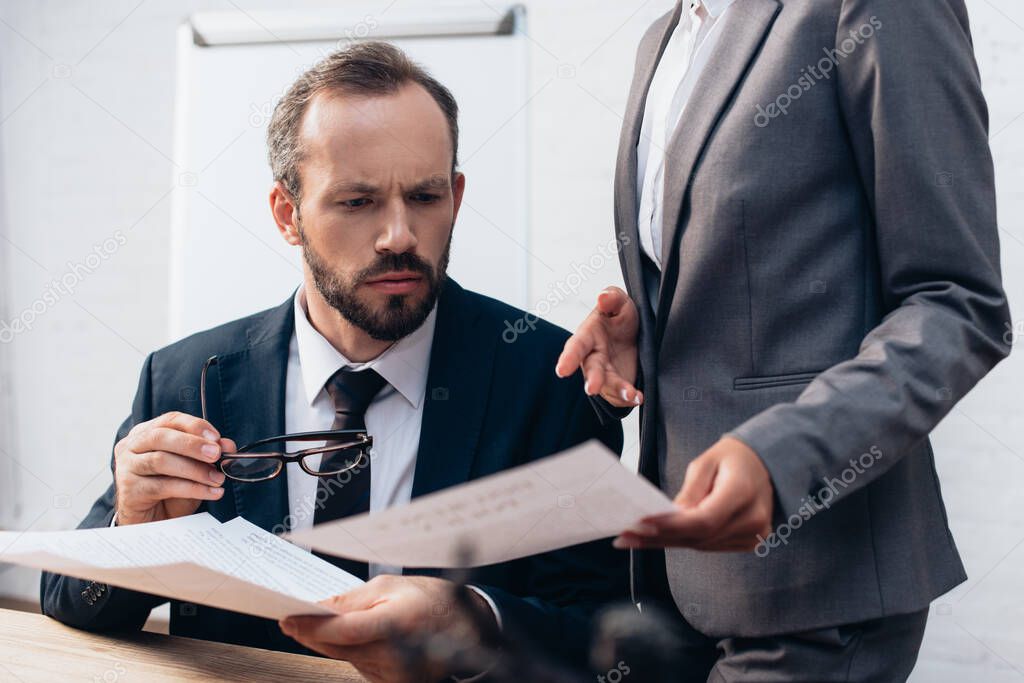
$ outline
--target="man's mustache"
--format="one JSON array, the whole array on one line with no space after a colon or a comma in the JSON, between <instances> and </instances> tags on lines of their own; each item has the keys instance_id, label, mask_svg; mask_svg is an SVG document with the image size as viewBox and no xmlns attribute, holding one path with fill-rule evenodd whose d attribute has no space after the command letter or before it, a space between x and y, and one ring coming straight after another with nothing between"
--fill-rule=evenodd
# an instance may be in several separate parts
<instances>
[{"instance_id":1,"label":"man's mustache","mask_svg":"<svg viewBox=\"0 0 1024 683\"><path fill-rule=\"evenodd\" d=\"M389 254L381 256L370 266L360 271L355 278L356 284L361 284L371 279L396 271L411 271L421 273L432 282L434 277L434 269L427 261L412 253L403 253L401 254Z\"/></svg>"}]
</instances>

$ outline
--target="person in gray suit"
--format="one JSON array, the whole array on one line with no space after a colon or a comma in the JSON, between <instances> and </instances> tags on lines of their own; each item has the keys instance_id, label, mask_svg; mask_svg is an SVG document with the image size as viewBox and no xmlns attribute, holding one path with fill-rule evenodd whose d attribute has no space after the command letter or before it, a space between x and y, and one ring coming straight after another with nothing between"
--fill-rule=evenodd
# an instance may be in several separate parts
<instances>
[{"instance_id":1,"label":"person in gray suit","mask_svg":"<svg viewBox=\"0 0 1024 683\"><path fill-rule=\"evenodd\" d=\"M1009 353L1007 303L1001 282L992 161L987 139L988 119L963 0L685 0L649 28L640 45L619 151L615 189L615 220L627 293L610 287L566 345L555 371L565 377L582 365L595 406L610 420L641 404L641 471L676 500L676 513L645 522L615 541L631 550L634 599L645 607L661 602L680 617L694 665L680 680L747 681L904 681L916 662L930 602L967 578L948 526L928 437L932 429L987 372Z\"/></svg>"}]
</instances>

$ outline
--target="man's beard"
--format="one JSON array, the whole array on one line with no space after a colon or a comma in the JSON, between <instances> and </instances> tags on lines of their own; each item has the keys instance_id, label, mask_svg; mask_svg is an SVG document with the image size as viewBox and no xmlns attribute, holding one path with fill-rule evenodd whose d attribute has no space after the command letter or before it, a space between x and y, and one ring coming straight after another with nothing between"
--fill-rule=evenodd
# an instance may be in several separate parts
<instances>
[{"instance_id":1,"label":"man's beard","mask_svg":"<svg viewBox=\"0 0 1024 683\"><path fill-rule=\"evenodd\" d=\"M316 288L325 301L349 322L378 341L396 341L412 333L422 325L434 307L443 287L450 254L451 235L436 269L419 256L411 253L388 253L380 255L373 264L356 273L349 283L332 271L311 246L300 229L304 258L310 269ZM358 297L358 287L371 279L396 271L411 271L423 275L427 288L426 296L416 302L411 295L389 295L382 310L376 310Z\"/></svg>"}]
</instances>

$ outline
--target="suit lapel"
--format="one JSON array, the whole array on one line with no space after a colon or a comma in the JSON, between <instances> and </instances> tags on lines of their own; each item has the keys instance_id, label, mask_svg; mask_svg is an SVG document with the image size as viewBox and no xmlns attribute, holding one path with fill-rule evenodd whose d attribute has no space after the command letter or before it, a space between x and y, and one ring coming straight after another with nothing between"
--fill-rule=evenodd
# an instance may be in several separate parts
<instances>
[{"instance_id":1,"label":"suit lapel","mask_svg":"<svg viewBox=\"0 0 1024 683\"><path fill-rule=\"evenodd\" d=\"M468 480L482 428L490 388L496 343L500 335L500 330L488 331L479 329L481 322L480 312L460 286L449 278L438 304L437 320L432 348L412 494L415 498Z\"/></svg>"},{"instance_id":2,"label":"suit lapel","mask_svg":"<svg viewBox=\"0 0 1024 683\"><path fill-rule=\"evenodd\" d=\"M658 316L655 342L661 339L679 269L680 218L696 165L723 112L737 89L770 28L780 8L778 0L737 0L723 18L722 33L695 85L693 94L684 111L682 124L677 127L666 151L664 214L664 231L662 262L664 266L658 300Z\"/></svg>"},{"instance_id":3,"label":"suit lapel","mask_svg":"<svg viewBox=\"0 0 1024 683\"><path fill-rule=\"evenodd\" d=\"M239 447L258 439L285 433L285 388L289 347L294 327L293 297L255 321L247 331L247 347L236 352L220 356L216 368L219 394L221 398L221 423L216 425L223 435L234 440ZM231 482L238 515L266 530L282 531L289 511L286 474L268 481L253 483Z\"/></svg>"},{"instance_id":4,"label":"suit lapel","mask_svg":"<svg viewBox=\"0 0 1024 683\"><path fill-rule=\"evenodd\" d=\"M681 16L683 3L679 3L673 11L659 19L653 27L649 38L639 48L636 69L630 91L621 134L616 169L615 203L616 223L620 232L629 238L629 244L622 244L621 251L627 285L640 310L643 321L642 329L651 329L653 325L653 312L649 305L650 298L644 281L638 230L637 177L637 147L641 133L647 95L658 64L668 42Z\"/></svg>"}]
</instances>

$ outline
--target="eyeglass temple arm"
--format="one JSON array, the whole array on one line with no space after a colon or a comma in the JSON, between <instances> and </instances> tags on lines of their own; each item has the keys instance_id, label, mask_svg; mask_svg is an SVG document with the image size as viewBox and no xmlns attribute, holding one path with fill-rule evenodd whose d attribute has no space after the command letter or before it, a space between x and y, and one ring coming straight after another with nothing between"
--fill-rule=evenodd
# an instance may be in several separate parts
<instances>
[{"instance_id":1,"label":"eyeglass temple arm","mask_svg":"<svg viewBox=\"0 0 1024 683\"><path fill-rule=\"evenodd\" d=\"M201 371L200 386L201 415L204 420L208 420L206 393L206 380L208 369L213 365L218 363L218 357L215 355L206 360L203 365Z\"/></svg>"}]
</instances>

